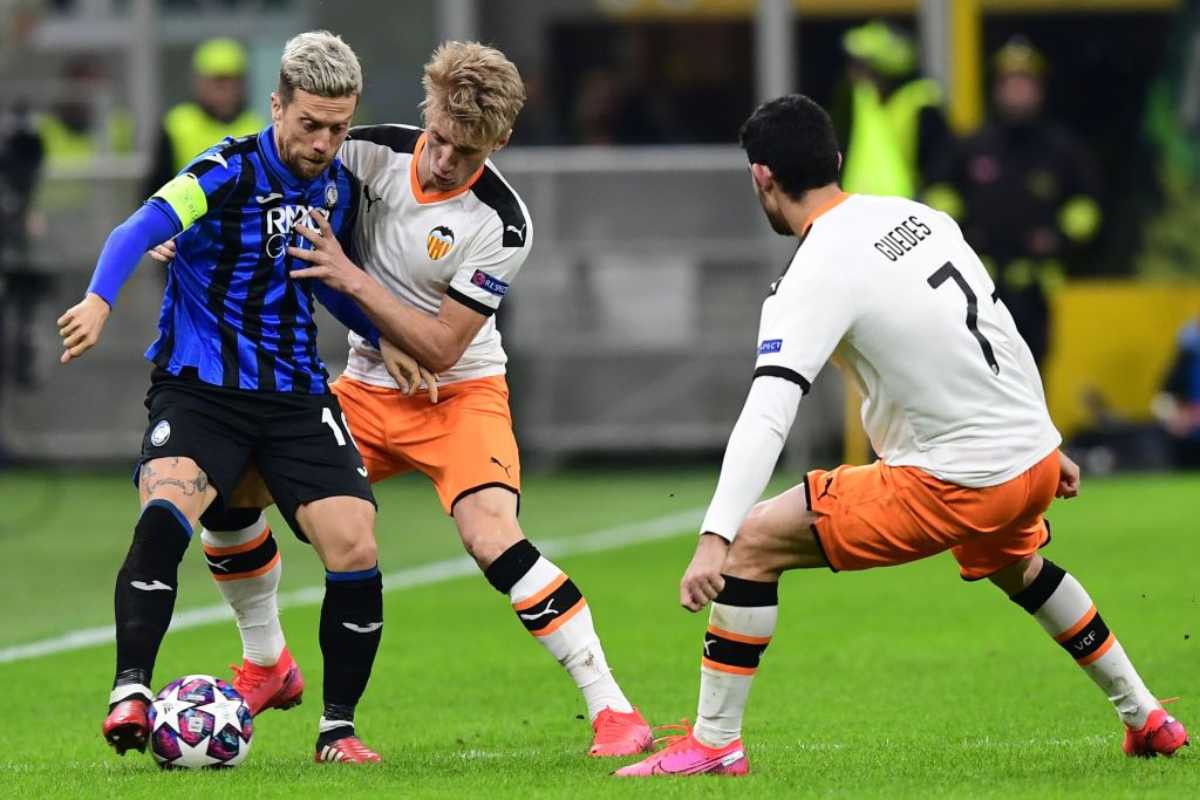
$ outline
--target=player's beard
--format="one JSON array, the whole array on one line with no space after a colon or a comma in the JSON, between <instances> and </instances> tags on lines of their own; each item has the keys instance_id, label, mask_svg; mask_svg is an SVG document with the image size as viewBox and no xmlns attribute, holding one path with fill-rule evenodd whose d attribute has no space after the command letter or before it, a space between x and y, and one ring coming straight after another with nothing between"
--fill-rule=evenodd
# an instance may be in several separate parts
<instances>
[{"instance_id":1,"label":"player's beard","mask_svg":"<svg viewBox=\"0 0 1200 800\"><path fill-rule=\"evenodd\" d=\"M285 141L282 148L281 158L293 173L298 177L305 180L310 180L316 177L329 166L331 159L318 162L310 159L298 152L299 148L293 148Z\"/></svg>"}]
</instances>

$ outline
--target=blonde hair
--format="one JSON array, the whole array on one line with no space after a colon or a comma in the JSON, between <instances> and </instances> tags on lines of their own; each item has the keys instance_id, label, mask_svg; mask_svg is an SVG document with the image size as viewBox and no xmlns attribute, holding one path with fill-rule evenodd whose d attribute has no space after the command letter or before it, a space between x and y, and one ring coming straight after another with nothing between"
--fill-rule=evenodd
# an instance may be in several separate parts
<instances>
[{"instance_id":1,"label":"blonde hair","mask_svg":"<svg viewBox=\"0 0 1200 800\"><path fill-rule=\"evenodd\" d=\"M471 146L487 147L500 141L511 129L526 99L525 87L516 66L499 50L476 42L448 41L438 46L425 66L422 83L425 91L425 100L421 103L422 115L427 124L431 113L445 114L453 128L452 135Z\"/></svg>"},{"instance_id":2,"label":"blonde hair","mask_svg":"<svg viewBox=\"0 0 1200 800\"><path fill-rule=\"evenodd\" d=\"M361 94L363 81L360 63L353 50L337 35L325 30L300 33L285 44L280 66L278 93L284 104L290 102L296 88L322 97L337 98Z\"/></svg>"}]
</instances>

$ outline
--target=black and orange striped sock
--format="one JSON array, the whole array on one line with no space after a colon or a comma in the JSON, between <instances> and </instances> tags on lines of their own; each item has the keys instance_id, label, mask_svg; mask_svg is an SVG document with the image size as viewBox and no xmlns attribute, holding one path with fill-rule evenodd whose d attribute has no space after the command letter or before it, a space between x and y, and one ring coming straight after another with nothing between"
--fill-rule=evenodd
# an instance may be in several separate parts
<instances>
[{"instance_id":1,"label":"black and orange striped sock","mask_svg":"<svg viewBox=\"0 0 1200 800\"><path fill-rule=\"evenodd\" d=\"M586 599L573 581L552 562L542 556L535 546L527 540L520 540L500 555L485 571L485 576L495 589L507 595L520 622L569 673L582 693L592 720L606 707L618 712L628 712L633 709L612 676L596 631Z\"/></svg>"},{"instance_id":2,"label":"black and orange striped sock","mask_svg":"<svg viewBox=\"0 0 1200 800\"><path fill-rule=\"evenodd\" d=\"M257 509L231 509L218 515L206 514L202 519L204 526L201 535L206 561L221 593L234 612L243 644L243 656L249 661L260 666L270 666L277 663L285 643L278 615L277 594L282 569L280 553L264 514Z\"/></svg>"},{"instance_id":3,"label":"black and orange striped sock","mask_svg":"<svg viewBox=\"0 0 1200 800\"><path fill-rule=\"evenodd\" d=\"M1122 647L1101 617L1088 593L1074 577L1049 560L1044 558L1042 570L1028 586L1010 597L1034 617L1048 634L1062 647L1105 693L1125 723L1137 728L1142 726L1150 712L1160 705L1145 686Z\"/></svg>"},{"instance_id":4,"label":"black and orange striped sock","mask_svg":"<svg viewBox=\"0 0 1200 800\"><path fill-rule=\"evenodd\" d=\"M753 678L774 631L778 616L778 582L751 581L724 574L725 586L712 605L708 627L705 633L701 666L701 688L694 734L699 741L709 747L720 748L739 738L744 710Z\"/></svg>"}]
</instances>

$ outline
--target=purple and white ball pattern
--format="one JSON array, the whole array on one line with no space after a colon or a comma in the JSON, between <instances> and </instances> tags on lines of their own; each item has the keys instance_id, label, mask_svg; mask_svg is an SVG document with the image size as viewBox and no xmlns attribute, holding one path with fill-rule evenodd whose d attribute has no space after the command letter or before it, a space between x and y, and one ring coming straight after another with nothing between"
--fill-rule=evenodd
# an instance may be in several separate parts
<instances>
[{"instance_id":1,"label":"purple and white ball pattern","mask_svg":"<svg viewBox=\"0 0 1200 800\"><path fill-rule=\"evenodd\" d=\"M223 680L208 675L189 675L171 682L161 690L149 710L152 754L160 766L184 768L234 766L244 760L249 750L253 727L249 708L234 688Z\"/></svg>"}]
</instances>

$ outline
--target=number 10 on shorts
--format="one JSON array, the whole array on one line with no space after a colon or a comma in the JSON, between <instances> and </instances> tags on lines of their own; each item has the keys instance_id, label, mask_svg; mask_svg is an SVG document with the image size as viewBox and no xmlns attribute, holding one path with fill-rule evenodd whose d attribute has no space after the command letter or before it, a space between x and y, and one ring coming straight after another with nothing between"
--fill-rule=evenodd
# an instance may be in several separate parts
<instances>
[{"instance_id":1,"label":"number 10 on shorts","mask_svg":"<svg viewBox=\"0 0 1200 800\"><path fill-rule=\"evenodd\" d=\"M344 412L340 414L341 420L340 428L333 415L332 411L328 406L322 409L322 423L328 426L332 431L338 446L346 446L348 436L350 441L357 449L357 444L354 439L347 422ZM343 435L343 428L345 432Z\"/></svg>"}]
</instances>

